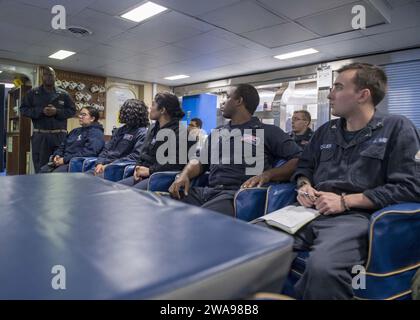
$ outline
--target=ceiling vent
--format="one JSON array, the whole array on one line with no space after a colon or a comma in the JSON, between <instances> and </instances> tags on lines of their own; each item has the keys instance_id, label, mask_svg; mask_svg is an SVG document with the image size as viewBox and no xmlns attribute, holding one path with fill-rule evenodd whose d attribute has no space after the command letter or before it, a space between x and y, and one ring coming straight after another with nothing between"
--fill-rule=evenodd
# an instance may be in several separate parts
<instances>
[{"instance_id":1,"label":"ceiling vent","mask_svg":"<svg viewBox=\"0 0 420 320\"><path fill-rule=\"evenodd\" d=\"M69 26L67 29L68 32L78 37L84 37L92 34L93 33L89 30L83 27L77 26Z\"/></svg>"}]
</instances>

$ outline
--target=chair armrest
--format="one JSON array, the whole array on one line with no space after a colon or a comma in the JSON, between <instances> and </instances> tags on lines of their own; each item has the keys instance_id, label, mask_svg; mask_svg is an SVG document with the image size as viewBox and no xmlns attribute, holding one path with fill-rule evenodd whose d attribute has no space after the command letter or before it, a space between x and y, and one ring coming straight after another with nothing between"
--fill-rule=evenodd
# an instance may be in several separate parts
<instances>
[{"instance_id":1,"label":"chair armrest","mask_svg":"<svg viewBox=\"0 0 420 320\"><path fill-rule=\"evenodd\" d=\"M366 265L366 269L368 273L382 274L393 273L420 267L420 203L401 203L403 204L392 205L375 212L371 217L369 233L369 248L368 259Z\"/></svg>"},{"instance_id":2,"label":"chair armrest","mask_svg":"<svg viewBox=\"0 0 420 320\"><path fill-rule=\"evenodd\" d=\"M265 209L265 214L267 214L291 204L295 203L297 194L295 190L297 185L294 183L279 183L281 184L276 184L269 186L267 193L267 201Z\"/></svg>"},{"instance_id":3,"label":"chair armrest","mask_svg":"<svg viewBox=\"0 0 420 320\"><path fill-rule=\"evenodd\" d=\"M174 182L176 175L180 173L179 171L168 171L166 172L156 172L152 174L149 178L148 185L148 191L157 192L157 191L162 192L167 192L172 183Z\"/></svg>"},{"instance_id":4,"label":"chair armrest","mask_svg":"<svg viewBox=\"0 0 420 320\"><path fill-rule=\"evenodd\" d=\"M266 187L257 187L253 188L248 188L240 189L235 195L234 201L235 215L236 218L241 220L248 221L248 222L253 220L264 215L264 211L266 203L267 189Z\"/></svg>"},{"instance_id":5,"label":"chair armrest","mask_svg":"<svg viewBox=\"0 0 420 320\"><path fill-rule=\"evenodd\" d=\"M83 160L82 172L86 172L94 168L97 160L97 157L86 157L84 161Z\"/></svg>"},{"instance_id":6,"label":"chair armrest","mask_svg":"<svg viewBox=\"0 0 420 320\"><path fill-rule=\"evenodd\" d=\"M123 179L128 178L128 177L133 176L135 168L136 165L134 164L130 164L132 165L127 165L124 170Z\"/></svg>"},{"instance_id":7,"label":"chair armrest","mask_svg":"<svg viewBox=\"0 0 420 320\"><path fill-rule=\"evenodd\" d=\"M112 163L106 166L104 172L104 178L107 180L115 182L122 180L124 176L124 170L125 172L127 166L131 165L135 165L135 162L126 161L128 162L124 162Z\"/></svg>"},{"instance_id":8,"label":"chair armrest","mask_svg":"<svg viewBox=\"0 0 420 320\"><path fill-rule=\"evenodd\" d=\"M69 168L68 172L83 172L83 162L85 161L86 157L75 157L71 159L69 163Z\"/></svg>"}]
</instances>

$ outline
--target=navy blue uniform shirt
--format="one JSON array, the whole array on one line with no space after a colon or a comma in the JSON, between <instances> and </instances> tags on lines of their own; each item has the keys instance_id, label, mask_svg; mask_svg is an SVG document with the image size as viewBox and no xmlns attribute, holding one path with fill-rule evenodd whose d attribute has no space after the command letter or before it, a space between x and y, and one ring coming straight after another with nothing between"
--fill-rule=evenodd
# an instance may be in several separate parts
<instances>
[{"instance_id":1,"label":"navy blue uniform shirt","mask_svg":"<svg viewBox=\"0 0 420 320\"><path fill-rule=\"evenodd\" d=\"M313 134L313 130L311 128L307 128L307 129L303 135L298 135L292 132L291 131L290 135L301 148L304 148L305 146L310 140Z\"/></svg>"},{"instance_id":2,"label":"navy blue uniform shirt","mask_svg":"<svg viewBox=\"0 0 420 320\"><path fill-rule=\"evenodd\" d=\"M67 164L74 157L95 157L99 154L102 149L104 145L104 139L103 128L100 123L92 123L94 124L85 127L81 127L73 129L67 136L64 142L60 146L54 153L54 156L58 155L64 159L64 163Z\"/></svg>"},{"instance_id":3,"label":"navy blue uniform shirt","mask_svg":"<svg viewBox=\"0 0 420 320\"><path fill-rule=\"evenodd\" d=\"M135 161L139 157L139 153L144 143L147 132L147 127L136 127L132 128L125 125L113 131L112 135L111 140L106 143L104 148L98 157L96 164L108 164L116 160L123 161Z\"/></svg>"},{"instance_id":4,"label":"navy blue uniform shirt","mask_svg":"<svg viewBox=\"0 0 420 320\"><path fill-rule=\"evenodd\" d=\"M388 205L403 202L420 202L420 139L419 134L414 125L405 117L396 115L386 116L375 115L365 128L359 131L355 137L347 143L344 137L344 119L336 119L325 124L318 129L305 149L299 162L298 167L292 179L296 179L302 175L308 178L316 190L339 194L344 193L352 194L357 193L362 193L374 203L377 208L382 208Z\"/></svg>"},{"instance_id":5,"label":"navy blue uniform shirt","mask_svg":"<svg viewBox=\"0 0 420 320\"><path fill-rule=\"evenodd\" d=\"M179 148L180 138L187 137L187 129L180 123L180 119L173 119L167 123L162 128L157 121L150 130L145 142L144 147L141 151L140 156L136 164L142 166L149 168L150 173L165 171L178 171L182 170L186 163L180 160L180 150ZM156 139L159 131L165 129L171 130L174 134L176 139L176 144L168 147L176 149L170 151L176 151L176 163L159 163L156 157L158 149L166 143L167 143L167 139L160 141ZM187 141L187 151L195 143L191 141ZM164 154L168 157L168 150L165 150Z\"/></svg>"},{"instance_id":6,"label":"navy blue uniform shirt","mask_svg":"<svg viewBox=\"0 0 420 320\"><path fill-rule=\"evenodd\" d=\"M20 107L21 114L32 119L33 125L35 129L50 130L67 129L67 119L73 117L76 112L76 108L69 94L63 89L55 87L52 92L46 91L42 85L30 90L26 95ZM48 106L49 103L56 107L57 111L56 115L52 116L47 116L43 113L43 109Z\"/></svg>"},{"instance_id":7,"label":"navy blue uniform shirt","mask_svg":"<svg viewBox=\"0 0 420 320\"><path fill-rule=\"evenodd\" d=\"M262 143L255 130L262 129L264 133L263 154L260 160L264 162L263 169L265 171L273 167L276 161L283 159L287 161L299 157L301 153L301 149L290 136L277 126L261 123L257 117L252 117L250 121L241 125L232 125L229 123L216 129L222 130L225 129L230 132L235 129L239 129L241 135L240 140L242 144L242 151L240 163L235 163L235 157L234 150L235 138L233 135L226 143L230 153L229 158L229 163L224 163L222 150L223 138L219 138L219 147L212 146L212 139L213 131L209 136L205 146L202 151L202 157L208 158L208 164L203 164L203 171L209 170L209 186L212 187L220 185L227 187L238 188L253 175L246 175L246 169L255 167L255 164L248 163L250 159L245 159L245 144L251 145L253 156L256 156L257 146ZM251 129L252 134L246 133L244 129ZM218 163L213 163L212 158L218 158ZM207 150L211 153L208 155Z\"/></svg>"}]
</instances>

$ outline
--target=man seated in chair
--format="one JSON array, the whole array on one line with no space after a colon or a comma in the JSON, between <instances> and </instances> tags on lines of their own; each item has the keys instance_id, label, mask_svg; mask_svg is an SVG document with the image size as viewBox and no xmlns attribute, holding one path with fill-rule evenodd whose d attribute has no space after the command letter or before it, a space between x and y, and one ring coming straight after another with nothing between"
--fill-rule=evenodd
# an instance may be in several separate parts
<instances>
[{"instance_id":1,"label":"man seated in chair","mask_svg":"<svg viewBox=\"0 0 420 320\"><path fill-rule=\"evenodd\" d=\"M402 202L415 202L420 200L420 139L415 127L407 118L397 115L381 116L375 113L375 107L385 96L387 84L387 76L379 67L367 64L355 63L344 66L338 70L339 74L328 97L334 115L340 117L325 124L316 131L300 158L297 169L292 179L297 181L298 193L297 201L303 206L316 208L321 215L297 232L295 236L294 251L308 251L309 255L304 273L294 286L296 298L305 299L351 299L353 295L351 270L353 266L365 264L367 257L370 214L383 207Z\"/></svg>"},{"instance_id":2,"label":"man seated in chair","mask_svg":"<svg viewBox=\"0 0 420 320\"><path fill-rule=\"evenodd\" d=\"M229 123L212 131L198 159L192 159L170 187L169 192L174 197L188 203L217 211L230 216L234 216L234 195L241 187L250 187L261 186L271 181L288 181L296 167L298 158L301 152L299 146L281 129L273 125L263 124L256 117L252 117L259 103L259 96L257 90L252 86L245 83L231 89L228 94L227 99L220 109L224 117L230 119ZM202 174L209 169L209 187L195 187L190 189L190 180ZM287 161L282 167L274 168L274 161L282 158Z\"/></svg>"}]
</instances>

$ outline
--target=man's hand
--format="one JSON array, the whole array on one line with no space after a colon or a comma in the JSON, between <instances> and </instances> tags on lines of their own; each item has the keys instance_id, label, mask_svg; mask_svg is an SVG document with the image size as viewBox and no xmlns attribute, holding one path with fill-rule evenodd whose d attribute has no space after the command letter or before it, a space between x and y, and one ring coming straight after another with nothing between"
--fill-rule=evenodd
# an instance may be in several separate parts
<instances>
[{"instance_id":1,"label":"man's hand","mask_svg":"<svg viewBox=\"0 0 420 320\"><path fill-rule=\"evenodd\" d=\"M47 116L55 116L57 112L57 111L56 107L50 104L48 106L43 109L43 113Z\"/></svg>"},{"instance_id":2,"label":"man's hand","mask_svg":"<svg viewBox=\"0 0 420 320\"><path fill-rule=\"evenodd\" d=\"M265 172L262 173L262 174L252 177L242 184L241 188L249 188L256 187L254 186L260 187L267 183L271 181L271 177L269 173Z\"/></svg>"},{"instance_id":3,"label":"man's hand","mask_svg":"<svg viewBox=\"0 0 420 320\"><path fill-rule=\"evenodd\" d=\"M64 159L61 157L57 155L58 156L55 156L53 161L55 166L59 166L64 165Z\"/></svg>"},{"instance_id":4,"label":"man's hand","mask_svg":"<svg viewBox=\"0 0 420 320\"><path fill-rule=\"evenodd\" d=\"M310 208L314 206L317 198L316 193L318 192L312 186L308 184L304 184L298 191L298 194L297 199L300 204L305 207Z\"/></svg>"},{"instance_id":5,"label":"man's hand","mask_svg":"<svg viewBox=\"0 0 420 320\"><path fill-rule=\"evenodd\" d=\"M98 164L95 166L94 175L98 175L103 173L106 167L106 165L102 164Z\"/></svg>"},{"instance_id":6,"label":"man's hand","mask_svg":"<svg viewBox=\"0 0 420 320\"><path fill-rule=\"evenodd\" d=\"M341 196L334 193L326 192L320 192L316 191L315 194L318 197L315 202L315 206L319 213L324 215L328 215L341 213L345 211L345 207L344 209L341 199Z\"/></svg>"},{"instance_id":7,"label":"man's hand","mask_svg":"<svg viewBox=\"0 0 420 320\"><path fill-rule=\"evenodd\" d=\"M190 188L190 182L189 178L185 175L181 174L172 184L169 189L169 194L170 192L171 196L177 199L181 199L180 190L182 188L184 189L184 193L186 197L187 196Z\"/></svg>"},{"instance_id":8,"label":"man's hand","mask_svg":"<svg viewBox=\"0 0 420 320\"><path fill-rule=\"evenodd\" d=\"M133 176L135 181L139 181L145 178L148 178L150 174L149 168L142 166L136 166L135 169L134 174Z\"/></svg>"}]
</instances>

